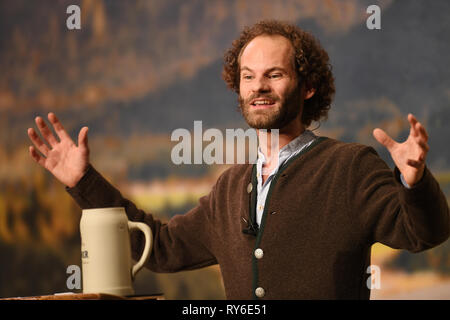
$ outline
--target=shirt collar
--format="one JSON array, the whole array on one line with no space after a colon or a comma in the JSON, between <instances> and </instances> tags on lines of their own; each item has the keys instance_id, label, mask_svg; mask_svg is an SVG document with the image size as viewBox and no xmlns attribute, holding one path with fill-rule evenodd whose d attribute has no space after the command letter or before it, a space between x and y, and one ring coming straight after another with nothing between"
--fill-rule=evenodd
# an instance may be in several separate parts
<instances>
[{"instance_id":1,"label":"shirt collar","mask_svg":"<svg viewBox=\"0 0 450 320\"><path fill-rule=\"evenodd\" d=\"M289 143L279 150L279 160L281 160L289 157L295 153L299 151L317 137L311 130L306 130L298 136L289 142ZM260 146L258 146L258 162L265 163L265 157L261 150ZM282 161L279 161L280 165Z\"/></svg>"}]
</instances>

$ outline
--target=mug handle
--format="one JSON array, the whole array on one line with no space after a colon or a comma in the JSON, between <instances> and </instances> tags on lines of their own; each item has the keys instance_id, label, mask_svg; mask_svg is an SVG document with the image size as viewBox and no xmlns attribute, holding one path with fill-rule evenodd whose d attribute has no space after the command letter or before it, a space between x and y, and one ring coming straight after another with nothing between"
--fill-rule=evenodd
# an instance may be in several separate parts
<instances>
[{"instance_id":1,"label":"mug handle","mask_svg":"<svg viewBox=\"0 0 450 320\"><path fill-rule=\"evenodd\" d=\"M128 221L128 224L129 230L138 229L144 233L145 237L145 245L142 256L141 257L139 261L132 267L131 274L133 281L137 273L144 265L148 259L151 253L152 249L152 240L153 240L151 228L147 225L145 223Z\"/></svg>"}]
</instances>

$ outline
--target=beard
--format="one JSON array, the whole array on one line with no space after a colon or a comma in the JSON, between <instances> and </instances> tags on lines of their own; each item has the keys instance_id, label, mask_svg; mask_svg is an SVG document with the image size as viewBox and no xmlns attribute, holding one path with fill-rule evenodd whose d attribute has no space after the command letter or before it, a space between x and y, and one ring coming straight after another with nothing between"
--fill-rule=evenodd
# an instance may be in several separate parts
<instances>
[{"instance_id":1,"label":"beard","mask_svg":"<svg viewBox=\"0 0 450 320\"><path fill-rule=\"evenodd\" d=\"M266 94L258 93L251 95L248 99L243 99L240 94L238 98L239 104L239 108L245 120L249 126L255 129L280 129L284 127L296 118L302 109L302 102L300 89L294 87L283 99L274 94ZM275 102L278 106L271 107L266 109L253 109L253 106L250 104L252 100L257 98L266 98Z\"/></svg>"}]
</instances>

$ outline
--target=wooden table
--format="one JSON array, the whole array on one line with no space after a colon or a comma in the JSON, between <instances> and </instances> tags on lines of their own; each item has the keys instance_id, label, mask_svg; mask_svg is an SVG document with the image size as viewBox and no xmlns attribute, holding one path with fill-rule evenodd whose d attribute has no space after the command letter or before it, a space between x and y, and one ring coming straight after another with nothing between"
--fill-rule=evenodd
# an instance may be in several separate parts
<instances>
[{"instance_id":1,"label":"wooden table","mask_svg":"<svg viewBox=\"0 0 450 320\"><path fill-rule=\"evenodd\" d=\"M147 295L131 296L127 297L101 293L90 293L86 294L80 293L61 293L63 294L45 295L40 296L18 297L4 298L0 299L1 300L164 300L164 295L162 294Z\"/></svg>"}]
</instances>

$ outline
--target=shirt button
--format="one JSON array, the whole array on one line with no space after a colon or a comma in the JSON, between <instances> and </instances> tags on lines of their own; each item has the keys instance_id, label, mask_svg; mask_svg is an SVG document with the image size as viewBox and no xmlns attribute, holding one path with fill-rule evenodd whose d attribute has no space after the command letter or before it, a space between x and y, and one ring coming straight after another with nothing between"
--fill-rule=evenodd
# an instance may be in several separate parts
<instances>
[{"instance_id":1,"label":"shirt button","mask_svg":"<svg viewBox=\"0 0 450 320\"><path fill-rule=\"evenodd\" d=\"M257 248L254 252L254 254L257 259L261 259L263 256L263 250L259 248Z\"/></svg>"},{"instance_id":2,"label":"shirt button","mask_svg":"<svg viewBox=\"0 0 450 320\"><path fill-rule=\"evenodd\" d=\"M262 287L258 287L257 289L256 287L255 293L258 298L261 298L265 296L265 291Z\"/></svg>"}]
</instances>

